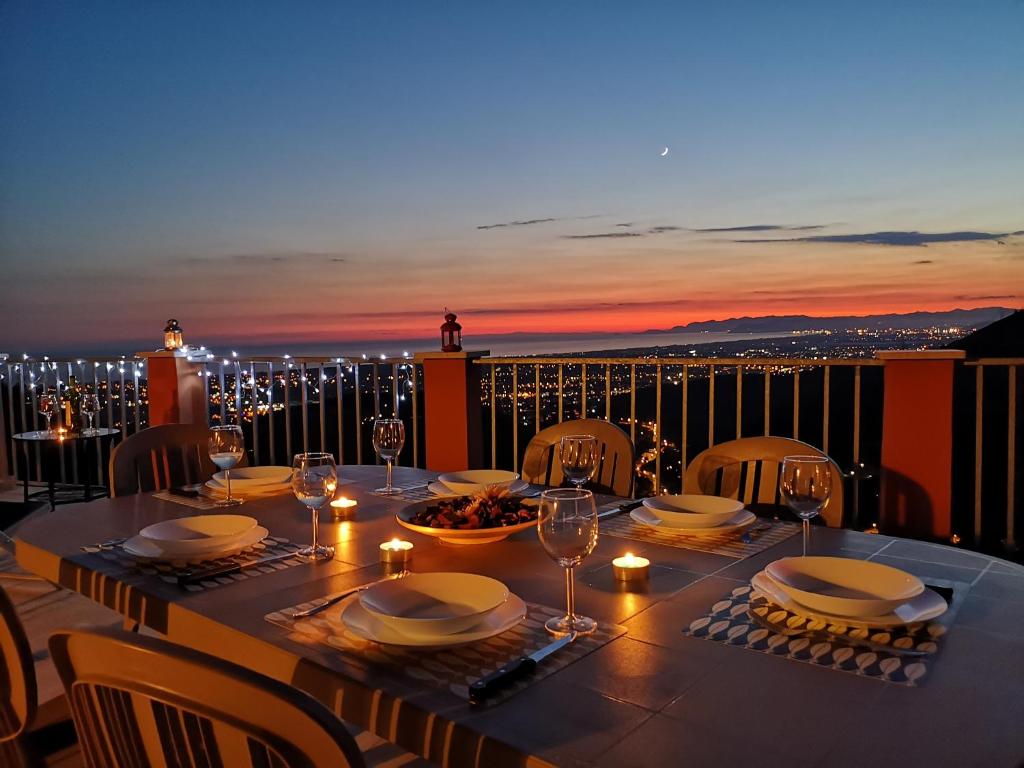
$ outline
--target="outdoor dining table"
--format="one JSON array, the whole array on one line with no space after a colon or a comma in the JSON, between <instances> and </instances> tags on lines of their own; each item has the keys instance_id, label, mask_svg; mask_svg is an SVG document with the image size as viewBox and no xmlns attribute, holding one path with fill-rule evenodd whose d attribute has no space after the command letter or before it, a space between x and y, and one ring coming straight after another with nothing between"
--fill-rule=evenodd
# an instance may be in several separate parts
<instances>
[{"instance_id":1,"label":"outdoor dining table","mask_svg":"<svg viewBox=\"0 0 1024 768\"><path fill-rule=\"evenodd\" d=\"M379 544L396 536L414 542L413 571L470 571L499 579L524 600L558 609L564 602L564 576L529 529L498 543L470 546L445 544L400 528L394 516L406 501L371 494L384 478L382 466L341 466L339 493L359 500L355 517L341 523L322 516L321 538L337 547L334 560L297 565L207 589L188 590L171 581L133 570L82 546L133 535L148 524L196 512L148 493L65 507L25 522L15 534L17 560L24 568L109 607L175 641L259 671L309 692L344 719L441 765L494 767L524 765L606 766L799 765L1017 765L1024 757L1024 728L1020 727L1019 706L1024 685L1024 567L973 552L886 536L815 527L812 553L872 559L918 575L960 585L955 617L926 676L913 687L684 634L684 630L773 560L800 553L799 535L744 558L604 535L577 573L576 608L604 624L621 626L626 632L495 705L482 709L422 679L384 674L374 663L304 639L265 619L266 614L381 578ZM237 511L253 516L275 536L306 544L310 535L307 509L288 494L248 501ZM623 585L612 577L611 560L630 550L653 563L649 582ZM397 467L395 483L434 479L437 473Z\"/></svg>"}]
</instances>

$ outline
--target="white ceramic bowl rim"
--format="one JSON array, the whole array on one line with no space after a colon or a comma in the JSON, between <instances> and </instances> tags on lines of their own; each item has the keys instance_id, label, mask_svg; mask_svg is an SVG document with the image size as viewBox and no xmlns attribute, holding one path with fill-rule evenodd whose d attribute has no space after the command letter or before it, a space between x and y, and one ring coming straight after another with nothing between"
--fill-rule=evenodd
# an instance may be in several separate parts
<instances>
[{"instance_id":1,"label":"white ceramic bowl rim","mask_svg":"<svg viewBox=\"0 0 1024 768\"><path fill-rule=\"evenodd\" d=\"M362 592L359 597L361 606L379 619L397 627L408 626L418 631L435 627L448 631L457 631L474 623L507 601L510 592L502 582L479 574L442 572L411 574L403 578L379 583Z\"/></svg>"},{"instance_id":2,"label":"white ceramic bowl rim","mask_svg":"<svg viewBox=\"0 0 1024 768\"><path fill-rule=\"evenodd\" d=\"M140 531L139 536L158 544L171 543L209 543L236 538L252 530L257 524L257 519L248 516L224 514L199 515L168 520L147 526Z\"/></svg>"}]
</instances>

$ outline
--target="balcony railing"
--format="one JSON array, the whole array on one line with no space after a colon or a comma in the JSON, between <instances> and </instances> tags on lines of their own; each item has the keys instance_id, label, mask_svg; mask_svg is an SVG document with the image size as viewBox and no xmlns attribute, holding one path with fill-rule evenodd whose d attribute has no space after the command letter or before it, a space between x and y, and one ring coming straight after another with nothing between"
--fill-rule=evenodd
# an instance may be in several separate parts
<instances>
[{"instance_id":1,"label":"balcony railing","mask_svg":"<svg viewBox=\"0 0 1024 768\"><path fill-rule=\"evenodd\" d=\"M686 466L702 449L738 437L773 434L807 441L829 454L859 482L864 482L859 525L873 519L884 434L885 359L836 359L646 357L484 357L469 364L480 377L483 465L518 470L529 439L547 425L580 417L602 418L620 424L637 444L637 492L678 491ZM194 357L193 374L204 378L208 423L241 423L254 464L283 464L300 449L333 451L341 463L373 463L372 422L376 415L396 415L406 423L407 441L399 463L428 468L429 437L426 428L424 366L410 358L223 356ZM1020 480L1021 437L1016 423L1023 393L1017 377L1024 358L976 360L956 363L953 392L952 530L969 543L1002 542L1013 548L1021 525ZM149 370L144 358L12 359L0 365L1 416L8 447L6 472L35 481L44 480L38 448L29 452L27 463L11 437L15 432L42 429L46 422L37 410L40 393L63 394L71 378L100 395L99 426L120 428L122 438L149 425ZM60 456L59 482L81 482L74 450ZM98 451L95 474L105 478L107 456Z\"/></svg>"}]
</instances>

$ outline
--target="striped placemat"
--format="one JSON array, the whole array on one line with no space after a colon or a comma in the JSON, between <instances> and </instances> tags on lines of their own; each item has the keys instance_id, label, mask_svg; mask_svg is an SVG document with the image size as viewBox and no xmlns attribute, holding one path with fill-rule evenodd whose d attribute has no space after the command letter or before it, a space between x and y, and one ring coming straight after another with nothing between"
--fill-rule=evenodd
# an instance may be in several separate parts
<instances>
[{"instance_id":1,"label":"striped placemat","mask_svg":"<svg viewBox=\"0 0 1024 768\"><path fill-rule=\"evenodd\" d=\"M748 529L749 541L744 541L742 532L734 532L722 535L704 536L687 535L682 529L662 529L638 523L627 512L600 520L600 534L721 555L742 559L763 551L799 533L800 525L786 521L760 521Z\"/></svg>"},{"instance_id":2,"label":"striped placemat","mask_svg":"<svg viewBox=\"0 0 1024 768\"><path fill-rule=\"evenodd\" d=\"M563 610L527 602L527 615L521 623L503 633L475 643L439 649L409 649L367 641L348 631L337 617L341 607L336 606L309 618L294 620L289 618L290 613L310 608L323 600L298 604L266 615L265 620L291 631L293 639L307 643L322 643L361 662L370 664L400 678L411 678L430 686L447 690L460 699L468 702L470 684L507 663L538 650L555 639L543 626L550 617L565 615ZM532 675L505 688L483 706L488 707L504 701L537 681L555 673L626 632L625 627L601 622L594 633L584 636L545 659Z\"/></svg>"},{"instance_id":3,"label":"striped placemat","mask_svg":"<svg viewBox=\"0 0 1024 768\"><path fill-rule=\"evenodd\" d=\"M165 491L161 491L153 494L153 498L177 504L196 509L207 510L217 509L218 507L216 500L203 496L191 497L178 495Z\"/></svg>"},{"instance_id":4,"label":"striped placemat","mask_svg":"<svg viewBox=\"0 0 1024 768\"><path fill-rule=\"evenodd\" d=\"M205 569L248 562L252 560L295 552L304 546L281 537L269 536L261 541L232 556L200 561L177 561L171 562L142 560L131 555L118 546L95 545L81 547L83 552L92 553L122 567L126 572L131 571L156 577L166 582L178 585L178 578L200 568ZM239 572L214 578L197 583L180 586L183 590L194 592L210 589L282 570L309 562L304 557L296 556L257 566L248 567Z\"/></svg>"},{"instance_id":5,"label":"striped placemat","mask_svg":"<svg viewBox=\"0 0 1024 768\"><path fill-rule=\"evenodd\" d=\"M805 618L773 604L750 585L739 586L713 605L706 615L692 622L682 634L783 657L802 662L907 686L917 686L929 671L969 587L965 583L924 579L925 583L935 589L950 605L949 610L937 619L886 629L868 629L848 627Z\"/></svg>"}]
</instances>

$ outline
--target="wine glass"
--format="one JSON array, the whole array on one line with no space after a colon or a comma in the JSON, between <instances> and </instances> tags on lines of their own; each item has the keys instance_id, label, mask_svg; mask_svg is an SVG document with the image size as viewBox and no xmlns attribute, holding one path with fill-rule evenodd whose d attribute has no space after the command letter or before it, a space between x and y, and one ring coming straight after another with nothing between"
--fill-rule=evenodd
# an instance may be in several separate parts
<instances>
[{"instance_id":1,"label":"wine glass","mask_svg":"<svg viewBox=\"0 0 1024 768\"><path fill-rule=\"evenodd\" d=\"M47 394L43 394L39 396L37 405L39 414L46 418L47 424L46 434L51 437L54 433L53 424L53 417L55 416L58 406L58 400L56 396Z\"/></svg>"},{"instance_id":2,"label":"wine glass","mask_svg":"<svg viewBox=\"0 0 1024 768\"><path fill-rule=\"evenodd\" d=\"M88 420L88 426L84 433L87 436L93 436L96 432L94 425L94 419L100 409L100 403L98 395L94 393L88 393L83 396L81 410Z\"/></svg>"},{"instance_id":3,"label":"wine glass","mask_svg":"<svg viewBox=\"0 0 1024 768\"><path fill-rule=\"evenodd\" d=\"M300 453L294 457L291 484L295 497L312 511L312 544L301 549L298 553L312 560L331 559L335 548L319 544L318 533L318 524L319 510L333 498L337 487L337 471L335 461L331 453Z\"/></svg>"},{"instance_id":4,"label":"wine glass","mask_svg":"<svg viewBox=\"0 0 1024 768\"><path fill-rule=\"evenodd\" d=\"M567 611L565 616L549 619L544 625L550 633L561 635L570 633L587 634L596 630L596 623L592 618L576 615L574 607L574 569L596 547L598 536L598 522L595 502L592 491L576 488L563 488L544 491L541 496L537 530L539 538L548 555L566 570Z\"/></svg>"},{"instance_id":5,"label":"wine glass","mask_svg":"<svg viewBox=\"0 0 1024 768\"><path fill-rule=\"evenodd\" d=\"M568 435L561 438L559 445L559 457L565 477L578 488L582 487L592 476L599 460L599 445L596 437L588 435Z\"/></svg>"},{"instance_id":6,"label":"wine glass","mask_svg":"<svg viewBox=\"0 0 1024 768\"><path fill-rule=\"evenodd\" d=\"M218 501L216 506L235 506L241 504L243 500L233 498L231 494L230 469L235 466L244 454L244 438L241 427L236 425L211 427L208 440L208 450L210 458L217 467L224 471L227 488L226 498Z\"/></svg>"},{"instance_id":7,"label":"wine glass","mask_svg":"<svg viewBox=\"0 0 1024 768\"><path fill-rule=\"evenodd\" d=\"M392 477L393 463L400 453L404 444L405 436L404 424L399 418L377 418L374 424L373 439L373 445L379 457L387 462L386 477L386 487L375 489L374 493L382 495L393 495L401 493L401 489L394 487L392 483Z\"/></svg>"},{"instance_id":8,"label":"wine glass","mask_svg":"<svg viewBox=\"0 0 1024 768\"><path fill-rule=\"evenodd\" d=\"M780 482L781 492L788 506L802 519L803 533L803 555L807 556L810 534L810 519L818 515L827 504L831 494L832 475L830 458L822 456L787 456L783 458Z\"/></svg>"}]
</instances>

